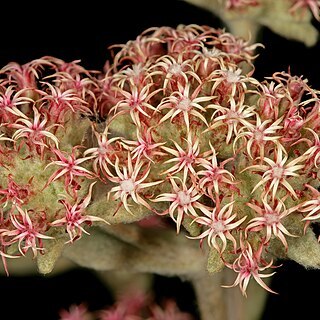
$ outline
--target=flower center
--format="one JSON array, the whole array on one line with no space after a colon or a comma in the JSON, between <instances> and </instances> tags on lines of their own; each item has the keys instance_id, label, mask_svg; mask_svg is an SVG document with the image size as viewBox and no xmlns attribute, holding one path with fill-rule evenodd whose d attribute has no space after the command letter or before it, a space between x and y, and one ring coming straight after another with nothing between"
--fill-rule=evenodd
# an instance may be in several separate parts
<instances>
[{"instance_id":1,"label":"flower center","mask_svg":"<svg viewBox=\"0 0 320 320\"><path fill-rule=\"evenodd\" d=\"M257 129L254 133L254 139L258 142L260 143L263 142L264 137L264 133L262 131L258 130Z\"/></svg>"},{"instance_id":2,"label":"flower center","mask_svg":"<svg viewBox=\"0 0 320 320\"><path fill-rule=\"evenodd\" d=\"M284 168L283 168L279 166L275 166L272 171L273 173L273 178L280 179L283 177L284 173Z\"/></svg>"},{"instance_id":3,"label":"flower center","mask_svg":"<svg viewBox=\"0 0 320 320\"><path fill-rule=\"evenodd\" d=\"M177 194L178 196L178 200L180 205L183 206L187 205L191 202L191 198L190 195L183 191L179 191Z\"/></svg>"},{"instance_id":4,"label":"flower center","mask_svg":"<svg viewBox=\"0 0 320 320\"><path fill-rule=\"evenodd\" d=\"M135 186L134 181L130 178L125 180L124 180L120 182L120 186L123 191L127 193L128 193L132 192L135 188Z\"/></svg>"},{"instance_id":5,"label":"flower center","mask_svg":"<svg viewBox=\"0 0 320 320\"><path fill-rule=\"evenodd\" d=\"M238 112L231 110L228 112L227 121L230 124L235 124L239 122L239 118L241 118L241 117Z\"/></svg>"},{"instance_id":6,"label":"flower center","mask_svg":"<svg viewBox=\"0 0 320 320\"><path fill-rule=\"evenodd\" d=\"M182 73L182 69L180 65L178 63L174 63L169 67L168 72L174 75L178 75Z\"/></svg>"},{"instance_id":7,"label":"flower center","mask_svg":"<svg viewBox=\"0 0 320 320\"><path fill-rule=\"evenodd\" d=\"M214 229L216 233L224 232L225 230L225 226L223 222L224 221L216 221L212 223L212 229Z\"/></svg>"},{"instance_id":8,"label":"flower center","mask_svg":"<svg viewBox=\"0 0 320 320\"><path fill-rule=\"evenodd\" d=\"M187 164L190 164L194 162L195 158L194 156L185 155L182 157L183 161Z\"/></svg>"},{"instance_id":9,"label":"flower center","mask_svg":"<svg viewBox=\"0 0 320 320\"><path fill-rule=\"evenodd\" d=\"M128 74L129 72L132 76L136 77L139 77L143 70L143 69L141 64L136 64L138 65L134 65L133 64L132 69L128 68Z\"/></svg>"},{"instance_id":10,"label":"flower center","mask_svg":"<svg viewBox=\"0 0 320 320\"><path fill-rule=\"evenodd\" d=\"M183 110L186 111L190 108L190 102L191 102L189 98L185 98L181 100L180 100L178 104L177 105L177 109Z\"/></svg>"},{"instance_id":11,"label":"flower center","mask_svg":"<svg viewBox=\"0 0 320 320\"><path fill-rule=\"evenodd\" d=\"M232 83L237 83L240 79L239 73L238 75L236 72L228 71L226 73L226 78L227 82Z\"/></svg>"},{"instance_id":12,"label":"flower center","mask_svg":"<svg viewBox=\"0 0 320 320\"><path fill-rule=\"evenodd\" d=\"M104 155L107 153L107 148L102 146L101 145L98 149L98 153Z\"/></svg>"},{"instance_id":13,"label":"flower center","mask_svg":"<svg viewBox=\"0 0 320 320\"><path fill-rule=\"evenodd\" d=\"M203 51L203 53L205 56L210 58L211 57L218 57L221 53L221 51L219 49L215 48L213 48L210 50L206 48L204 48Z\"/></svg>"},{"instance_id":14,"label":"flower center","mask_svg":"<svg viewBox=\"0 0 320 320\"><path fill-rule=\"evenodd\" d=\"M278 215L271 213L266 213L264 216L267 224L270 225L274 224L278 222L279 222L279 218Z\"/></svg>"}]
</instances>

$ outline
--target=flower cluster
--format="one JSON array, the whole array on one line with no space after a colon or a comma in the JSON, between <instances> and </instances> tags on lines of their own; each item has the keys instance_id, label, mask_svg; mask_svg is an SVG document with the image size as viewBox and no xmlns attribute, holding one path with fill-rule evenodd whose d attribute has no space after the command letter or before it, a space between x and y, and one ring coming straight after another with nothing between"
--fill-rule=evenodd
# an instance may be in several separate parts
<instances>
[{"instance_id":1,"label":"flower cluster","mask_svg":"<svg viewBox=\"0 0 320 320\"><path fill-rule=\"evenodd\" d=\"M101 310L95 311L90 311L85 303L77 305L75 304L71 305L68 310L64 309L60 310L59 315L60 315L59 320L193 320L194 318L191 314L181 311L175 301L170 298L168 298L161 303L157 303L149 296L136 291L134 294L126 294L119 297L114 304Z\"/></svg>"},{"instance_id":2,"label":"flower cluster","mask_svg":"<svg viewBox=\"0 0 320 320\"><path fill-rule=\"evenodd\" d=\"M136 222L152 214L172 222L177 233L184 233L190 239L197 239L218 253L218 259L238 274L233 286L238 285L245 296L249 279L254 278L265 290L273 291L261 280L268 275L262 272L272 266L277 247L287 253L290 239L298 238L319 219L320 206L318 186L320 111L319 91L313 89L303 77L291 75L290 71L277 72L261 80L254 78L254 61L259 44L252 44L221 29L195 25L180 25L176 27L149 28L128 44L112 46L113 60L107 62L103 72L85 70L75 61L68 63L52 57L44 57L21 66L13 62L1 69L0 95L1 143L0 148L1 254L4 260L17 254L25 255L30 248L34 255L44 250L43 240L50 241L52 237L67 237L67 242L75 241L88 232L85 227L95 222Z\"/></svg>"},{"instance_id":3,"label":"flower cluster","mask_svg":"<svg viewBox=\"0 0 320 320\"><path fill-rule=\"evenodd\" d=\"M76 61L68 63L54 57L44 57L23 65L12 62L1 69L0 94L0 119L1 141L0 152L1 176L0 180L1 214L1 253L5 267L7 257L17 257L16 252L24 256L31 250L34 258L45 251L44 242L68 234L71 242L81 237L83 232L88 233L82 225L90 225L94 221L105 221L99 217L87 215L85 211L91 200L92 190L96 176L88 163L94 156L83 156L82 140L91 123L89 117L93 115L95 96L92 89L97 87L97 80Z\"/></svg>"}]
</instances>

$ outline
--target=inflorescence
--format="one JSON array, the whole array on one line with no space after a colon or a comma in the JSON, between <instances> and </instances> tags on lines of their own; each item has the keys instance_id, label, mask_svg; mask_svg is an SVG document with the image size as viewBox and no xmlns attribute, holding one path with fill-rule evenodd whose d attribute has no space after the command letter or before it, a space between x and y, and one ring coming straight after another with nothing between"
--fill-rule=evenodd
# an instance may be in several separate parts
<instances>
[{"instance_id":1,"label":"inflorescence","mask_svg":"<svg viewBox=\"0 0 320 320\"><path fill-rule=\"evenodd\" d=\"M0 151L1 255L6 268L6 258L17 258L30 252L34 257L45 252L45 244L55 238L65 238L69 244L88 234L88 227L94 223L112 224L108 217L119 215L123 223L134 222L151 215L172 221L176 231L218 253L218 260L238 274L232 286L239 285L243 295L252 276L265 290L272 291L262 279L273 274L263 272L274 267L273 259L280 248L285 253L290 245L287 240L302 236L320 217L319 169L320 159L320 108L319 91L313 89L302 76L291 75L290 71L277 72L261 80L254 78L254 61L259 44L251 44L221 29L195 25L180 25L176 28L169 27L151 28L125 44L112 46L113 60L107 61L103 72L87 70L76 61L66 62L54 57L46 56L22 65L12 62L0 70ZM105 190L101 210L94 206L95 196ZM148 213L139 217L135 213L142 208Z\"/></svg>"}]
</instances>

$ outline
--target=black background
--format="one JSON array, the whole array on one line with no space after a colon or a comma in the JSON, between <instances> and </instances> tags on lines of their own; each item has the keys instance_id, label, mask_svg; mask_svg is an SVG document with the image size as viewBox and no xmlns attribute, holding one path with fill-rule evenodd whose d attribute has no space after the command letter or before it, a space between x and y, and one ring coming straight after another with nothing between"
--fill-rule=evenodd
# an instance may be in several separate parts
<instances>
[{"instance_id":1,"label":"black background","mask_svg":"<svg viewBox=\"0 0 320 320\"><path fill-rule=\"evenodd\" d=\"M181 23L207 24L213 27L222 27L220 20L209 12L182 1L128 1L128 3L120 1L92 1L88 2L56 1L37 3L33 2L17 3L12 1L1 5L0 23L1 27L0 46L0 65L3 66L9 62L14 61L22 64L45 55L50 55L68 61L80 59L83 66L88 69L102 70L109 53L108 45L123 43L133 39L146 28L165 25L174 27ZM26 319L57 320L59 308L66 308L73 303L86 302L92 310L99 309L112 302L109 292L92 271L81 268L77 268L53 277L44 276L26 277L0 277L0 297L1 304L0 319ZM318 319L318 289L320 285L320 270L307 270L291 261L283 261L283 265L273 277L272 287L280 295L270 295L262 320L277 319L300 319L301 311L304 319ZM260 80L276 71L287 71L291 67L291 74L308 78L310 86L320 89L320 66L319 61L320 45L309 48L298 42L287 40L264 28L259 35L259 41L265 45L256 61L256 70L255 77ZM181 308L188 311L195 310L193 293L189 284L178 279L156 276L155 291L159 297L172 296L176 298Z\"/></svg>"}]
</instances>

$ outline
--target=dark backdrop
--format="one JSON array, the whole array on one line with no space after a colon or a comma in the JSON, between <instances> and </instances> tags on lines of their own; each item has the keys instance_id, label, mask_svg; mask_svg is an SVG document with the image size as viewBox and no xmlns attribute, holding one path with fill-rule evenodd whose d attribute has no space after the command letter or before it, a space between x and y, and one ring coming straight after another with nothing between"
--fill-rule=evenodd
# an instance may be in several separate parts
<instances>
[{"instance_id":1,"label":"dark backdrop","mask_svg":"<svg viewBox=\"0 0 320 320\"><path fill-rule=\"evenodd\" d=\"M217 28L221 26L220 20L207 11L195 7L185 2L172 0L162 1L127 1L90 1L82 3L66 1L36 2L27 2L22 4L10 1L1 5L0 67L12 61L24 63L47 54L68 61L80 59L83 66L88 69L101 70L108 56L108 46L117 43L123 43L135 38L138 34L148 27L168 25L174 27L181 23L207 24ZM0 277L1 315L8 310L8 319L58 320L57 312L62 307L66 307L73 303L87 302L91 309L99 309L112 301L109 292L90 270L79 268L54 277ZM312 290L320 286L320 271L307 270L291 261L284 261L282 267L278 268L271 287L280 294L269 296L263 320L276 319L300 319L299 310L303 310L304 319L317 318L313 307L318 305L317 290L315 295ZM286 40L267 29L262 29L259 39L265 46L257 60L255 77L261 80L265 76L269 76L276 71L286 71L291 67L291 73L308 78L313 88L320 88L319 44L309 49L299 42ZM194 310L194 297L190 285L175 278L156 277L155 289L158 296L175 296L181 308L189 311Z\"/></svg>"}]
</instances>

